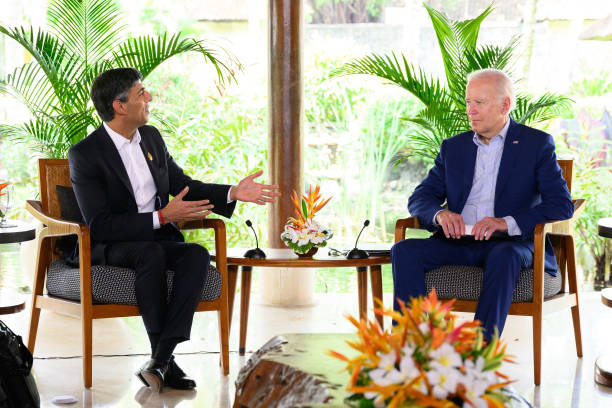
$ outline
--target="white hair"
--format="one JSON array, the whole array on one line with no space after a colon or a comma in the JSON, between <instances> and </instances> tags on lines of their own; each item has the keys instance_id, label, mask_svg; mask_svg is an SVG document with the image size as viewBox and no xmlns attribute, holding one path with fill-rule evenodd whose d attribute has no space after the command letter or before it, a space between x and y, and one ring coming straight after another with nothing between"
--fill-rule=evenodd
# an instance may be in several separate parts
<instances>
[{"instance_id":1,"label":"white hair","mask_svg":"<svg viewBox=\"0 0 612 408\"><path fill-rule=\"evenodd\" d=\"M491 68L487 68L474 71L467 75L467 82L466 86L469 85L472 80L490 78L494 78L496 86L501 95L502 98L507 97L510 99L510 107L509 111L512 111L516 106L516 98L512 81L507 74L500 70Z\"/></svg>"}]
</instances>

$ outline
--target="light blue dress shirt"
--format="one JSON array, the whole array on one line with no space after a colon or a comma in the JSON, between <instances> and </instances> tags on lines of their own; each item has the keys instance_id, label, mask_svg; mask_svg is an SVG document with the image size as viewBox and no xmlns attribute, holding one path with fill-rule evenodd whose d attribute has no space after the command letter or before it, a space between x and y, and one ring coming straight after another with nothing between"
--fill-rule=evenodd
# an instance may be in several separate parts
<instances>
[{"instance_id":1,"label":"light blue dress shirt","mask_svg":"<svg viewBox=\"0 0 612 408\"><path fill-rule=\"evenodd\" d=\"M483 143L474 131L473 141L477 146L477 154L474 175L471 190L461 214L465 224L472 226L485 217L495 217L494 212L494 203L497 178L505 141L510 122L508 119L505 125L497 136L493 137L488 144ZM512 216L505 216L502 218L506 221L508 228L507 234L511 236L521 235L521 231L516 222ZM434 217L434 224L437 224L436 218L437 214Z\"/></svg>"},{"instance_id":2,"label":"light blue dress shirt","mask_svg":"<svg viewBox=\"0 0 612 408\"><path fill-rule=\"evenodd\" d=\"M486 217L495 217L494 210L495 189L505 140L509 126L511 120L507 120L505 125L497 136L493 137L490 141L488 145L482 142L476 133L474 133L473 140L478 147L473 181L471 190L461 214L465 224L472 225ZM508 236L521 235L521 231L516 222L512 216L505 216L502 218L506 221L508 228Z\"/></svg>"}]
</instances>

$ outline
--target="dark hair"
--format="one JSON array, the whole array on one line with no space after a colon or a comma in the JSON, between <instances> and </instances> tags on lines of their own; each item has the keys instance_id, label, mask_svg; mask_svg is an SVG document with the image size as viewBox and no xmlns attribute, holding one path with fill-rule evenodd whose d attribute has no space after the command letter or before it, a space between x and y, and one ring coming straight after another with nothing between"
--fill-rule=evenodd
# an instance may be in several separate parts
<instances>
[{"instance_id":1,"label":"dark hair","mask_svg":"<svg viewBox=\"0 0 612 408\"><path fill-rule=\"evenodd\" d=\"M113 107L113 102L118 99L126 103L129 90L139 81L142 80L142 74L137 70L133 68L117 68L105 71L95 78L93 82L90 95L95 108L102 120L106 122L110 121L114 118L115 114Z\"/></svg>"}]
</instances>

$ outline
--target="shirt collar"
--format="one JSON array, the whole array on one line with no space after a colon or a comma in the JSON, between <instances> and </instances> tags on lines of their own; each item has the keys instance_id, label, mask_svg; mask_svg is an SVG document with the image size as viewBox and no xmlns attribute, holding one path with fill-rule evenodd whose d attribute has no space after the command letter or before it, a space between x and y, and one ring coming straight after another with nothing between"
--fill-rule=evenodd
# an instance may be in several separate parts
<instances>
[{"instance_id":1,"label":"shirt collar","mask_svg":"<svg viewBox=\"0 0 612 408\"><path fill-rule=\"evenodd\" d=\"M103 121L103 125L118 151L119 151L123 148L129 144L139 144L141 140L141 137L139 133L138 129L136 129L131 141L119 134L109 127L107 123Z\"/></svg>"},{"instance_id":2,"label":"shirt collar","mask_svg":"<svg viewBox=\"0 0 612 408\"><path fill-rule=\"evenodd\" d=\"M499 136L503 145L509 128L510 123L510 119L508 116L506 123L499 133L499 134L494 137L494 138ZM479 146L484 144L479 138L476 132L474 132L473 139L474 143Z\"/></svg>"}]
</instances>

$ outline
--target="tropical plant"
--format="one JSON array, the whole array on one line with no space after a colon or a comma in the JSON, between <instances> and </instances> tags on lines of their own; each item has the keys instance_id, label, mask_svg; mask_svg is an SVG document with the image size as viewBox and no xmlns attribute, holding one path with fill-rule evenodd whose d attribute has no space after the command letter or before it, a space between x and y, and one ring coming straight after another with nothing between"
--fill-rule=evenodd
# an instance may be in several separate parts
<instances>
[{"instance_id":1,"label":"tropical plant","mask_svg":"<svg viewBox=\"0 0 612 408\"><path fill-rule=\"evenodd\" d=\"M610 156L606 157L606 152L610 151L610 142L605 139L605 119L598 120L589 114L586 109L580 109L574 114L575 118L570 121L564 121L565 127L559 122L555 123L554 132L557 136L556 140L557 150L559 155L572 157L573 161L574 174L572 186L572 193L575 197L584 198L587 204L586 208L576 223L577 243L580 250L587 258L581 257L580 262L585 266L594 263L594 268L584 267L585 281L593 281L595 287L600 288L606 285L605 278L605 253L608 240L597 235L597 223L599 219L610 216L612 212L612 204L609 199L609 193L612 189L612 167L610 163ZM589 256L593 262L586 262Z\"/></svg>"},{"instance_id":2,"label":"tropical plant","mask_svg":"<svg viewBox=\"0 0 612 408\"><path fill-rule=\"evenodd\" d=\"M40 152L49 157L64 157L71 146L86 136L89 129L100 122L89 100L89 92L93 79L104 70L115 67L135 67L146 77L158 66L173 56L190 52L198 53L215 68L219 84L225 85L234 79L230 61L235 62L234 58L226 52L227 63L218 58L219 51L213 49L203 40L182 37L181 33L131 38L127 36L127 26L122 21L122 16L116 0L51 0L47 11L48 29L0 26L0 32L16 41L32 56L32 60L17 68L5 78L0 79L0 91L14 96L28 108L32 115L32 119L20 125L0 125L0 135L23 141L33 141Z\"/></svg>"},{"instance_id":3,"label":"tropical plant","mask_svg":"<svg viewBox=\"0 0 612 408\"><path fill-rule=\"evenodd\" d=\"M513 37L505 47L489 45L476 46L482 21L494 10L492 6L487 7L479 16L471 20L455 21L424 3L431 19L438 41L444 65L446 84L409 63L403 53L398 56L394 53L383 55L373 54L350 61L334 72L332 76L359 74L373 75L403 88L418 98L424 105L415 116L404 118L417 125L414 134L408 135L412 153L432 161L435 157L443 140L471 128L465 112L465 90L467 73L484 68L495 68L503 70L512 76L512 54L519 38ZM558 116L569 107L570 100L564 96L548 93L536 98L518 92L516 106L511 115L517 122L529 124L541 122Z\"/></svg>"}]
</instances>

